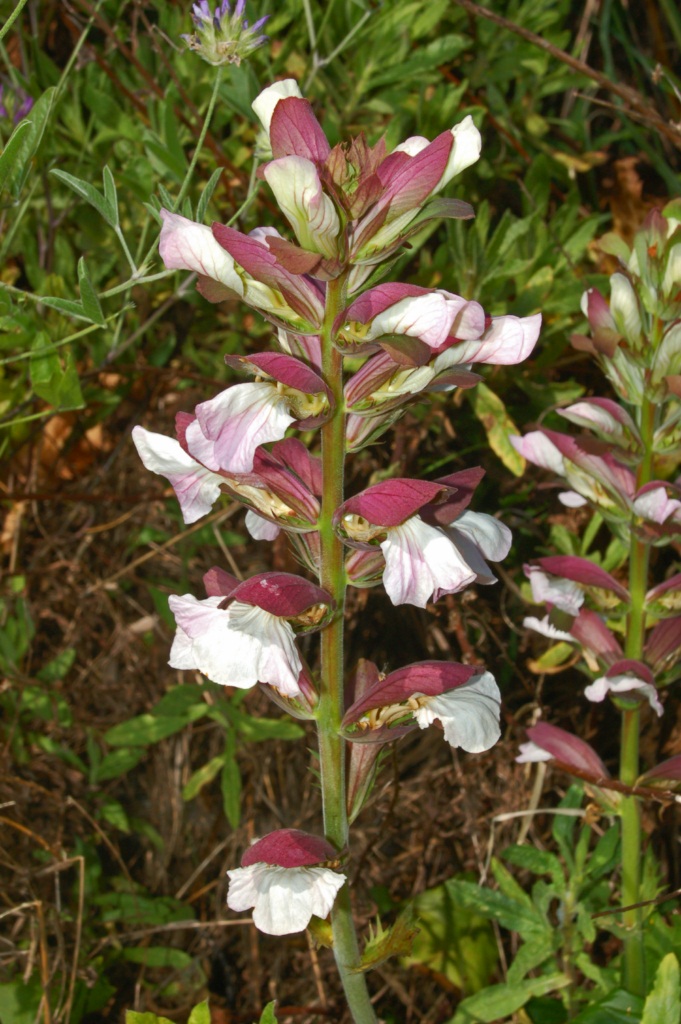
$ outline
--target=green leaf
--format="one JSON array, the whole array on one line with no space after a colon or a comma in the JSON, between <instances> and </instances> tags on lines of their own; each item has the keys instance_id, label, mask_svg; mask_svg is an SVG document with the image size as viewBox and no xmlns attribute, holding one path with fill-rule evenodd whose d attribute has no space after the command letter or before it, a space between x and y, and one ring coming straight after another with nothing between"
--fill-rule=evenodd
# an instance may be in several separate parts
<instances>
[{"instance_id":1,"label":"green leaf","mask_svg":"<svg viewBox=\"0 0 681 1024\"><path fill-rule=\"evenodd\" d=\"M189 1017L188 1024L211 1024L211 1017L208 999L193 1007Z\"/></svg>"},{"instance_id":2,"label":"green leaf","mask_svg":"<svg viewBox=\"0 0 681 1024\"><path fill-rule=\"evenodd\" d=\"M0 155L0 193L4 188L6 183L11 174L16 173L23 169L24 144L31 130L31 124L27 121L22 121L17 125Z\"/></svg>"},{"instance_id":3,"label":"green leaf","mask_svg":"<svg viewBox=\"0 0 681 1024\"><path fill-rule=\"evenodd\" d=\"M288 740L296 740L304 737L304 730L296 723L288 719L255 718L241 712L237 712L232 716L234 724L240 735L247 742L255 742L273 739Z\"/></svg>"},{"instance_id":4,"label":"green leaf","mask_svg":"<svg viewBox=\"0 0 681 1024\"><path fill-rule=\"evenodd\" d=\"M101 909L101 918L103 922L124 921L127 926L152 926L191 920L195 919L191 908L177 900L170 897L154 897L137 893L123 892L106 892L100 895L92 897L92 903Z\"/></svg>"},{"instance_id":5,"label":"green leaf","mask_svg":"<svg viewBox=\"0 0 681 1024\"><path fill-rule=\"evenodd\" d=\"M156 716L152 714L144 714L120 723L107 731L104 735L105 742L113 746L145 746L159 741L182 730L187 724L187 717Z\"/></svg>"},{"instance_id":6,"label":"green leaf","mask_svg":"<svg viewBox=\"0 0 681 1024\"><path fill-rule=\"evenodd\" d=\"M48 336L43 332L39 332L35 337L32 348L41 354L32 355L29 361L29 371L34 392L39 397L58 409L68 409L83 408L83 400L78 377L71 354L66 355L64 367L57 349L51 348Z\"/></svg>"},{"instance_id":7,"label":"green leaf","mask_svg":"<svg viewBox=\"0 0 681 1024\"><path fill-rule=\"evenodd\" d=\"M412 908L408 907L400 914L392 925L384 930L380 918L376 918L376 926L375 931L369 923L369 937L363 949L359 965L350 970L354 973L366 972L375 968L393 956L411 956L413 943L420 930L416 923Z\"/></svg>"},{"instance_id":8,"label":"green leaf","mask_svg":"<svg viewBox=\"0 0 681 1024\"><path fill-rule=\"evenodd\" d=\"M225 755L223 754L213 758L194 773L182 789L182 797L184 801L188 801L194 798L203 787L214 779L223 766L225 759Z\"/></svg>"},{"instance_id":9,"label":"green leaf","mask_svg":"<svg viewBox=\"0 0 681 1024\"><path fill-rule=\"evenodd\" d=\"M106 164L103 169L103 176L104 198L115 219L114 226L119 226L118 201L115 181L112 173Z\"/></svg>"},{"instance_id":10,"label":"green leaf","mask_svg":"<svg viewBox=\"0 0 681 1024\"><path fill-rule=\"evenodd\" d=\"M259 1020L258 1024L277 1024L277 1019L275 1015L275 1010L276 1002L274 1001L268 1003L264 1009Z\"/></svg>"},{"instance_id":11,"label":"green leaf","mask_svg":"<svg viewBox=\"0 0 681 1024\"><path fill-rule=\"evenodd\" d=\"M168 967L180 970L187 968L194 962L192 957L181 949L169 947L135 947L133 948L124 948L122 952L124 960L151 968L159 968Z\"/></svg>"},{"instance_id":12,"label":"green leaf","mask_svg":"<svg viewBox=\"0 0 681 1024\"><path fill-rule=\"evenodd\" d=\"M570 980L563 972L528 980L515 985L502 984L491 986L463 1000L459 1005L456 1013L447 1024L489 1024L508 1017L526 1004L530 998L544 996L557 989L564 988L570 984Z\"/></svg>"},{"instance_id":13,"label":"green leaf","mask_svg":"<svg viewBox=\"0 0 681 1024\"><path fill-rule=\"evenodd\" d=\"M34 977L26 982L19 978L4 984L0 984L0 1021L4 1024L33 1024L37 1020L43 993L42 986L38 978Z\"/></svg>"},{"instance_id":14,"label":"green leaf","mask_svg":"<svg viewBox=\"0 0 681 1024\"><path fill-rule=\"evenodd\" d=\"M619 988L614 992L609 993L607 997L593 1004L572 1020L572 1024L640 1024L643 1001L640 997L631 994ZM659 1020L655 1024L666 1024L665 1020Z\"/></svg>"},{"instance_id":15,"label":"green leaf","mask_svg":"<svg viewBox=\"0 0 681 1024\"><path fill-rule=\"evenodd\" d=\"M95 290L88 272L84 257L81 257L78 262L78 275L81 303L85 314L92 322L104 327L106 322L96 290Z\"/></svg>"},{"instance_id":16,"label":"green leaf","mask_svg":"<svg viewBox=\"0 0 681 1024\"><path fill-rule=\"evenodd\" d=\"M107 799L103 804L99 811L98 816L101 820L105 820L126 834L130 834L131 830L130 822L127 814L120 802L112 799Z\"/></svg>"},{"instance_id":17,"label":"green leaf","mask_svg":"<svg viewBox=\"0 0 681 1024\"><path fill-rule=\"evenodd\" d=\"M552 879L556 895L561 896L565 893L566 885L565 877L560 860L553 854L548 851L539 850L531 846L522 846L514 845L505 850L503 854L504 859L535 874L550 874Z\"/></svg>"},{"instance_id":18,"label":"green leaf","mask_svg":"<svg viewBox=\"0 0 681 1024\"><path fill-rule=\"evenodd\" d=\"M196 684L182 684L174 686L166 692L159 702L152 708L152 713L157 716L181 716L190 713L190 709L195 706L208 707L203 701L205 688Z\"/></svg>"},{"instance_id":19,"label":"green leaf","mask_svg":"<svg viewBox=\"0 0 681 1024\"><path fill-rule=\"evenodd\" d=\"M563 640L552 646L537 659L531 659L528 663L531 670L537 674L542 674L549 670L559 668L574 658L575 650L574 645Z\"/></svg>"},{"instance_id":20,"label":"green leaf","mask_svg":"<svg viewBox=\"0 0 681 1024\"><path fill-rule=\"evenodd\" d=\"M525 468L525 459L511 446L509 435L518 435L520 432L509 415L502 400L483 383L479 383L471 394L471 400L475 414L485 429L490 446L506 467L517 477L523 476Z\"/></svg>"},{"instance_id":21,"label":"green leaf","mask_svg":"<svg viewBox=\"0 0 681 1024\"><path fill-rule=\"evenodd\" d=\"M63 680L74 663L76 656L76 648L69 647L62 651L42 668L37 674L37 678L41 681L47 683L53 683Z\"/></svg>"},{"instance_id":22,"label":"green leaf","mask_svg":"<svg viewBox=\"0 0 681 1024\"><path fill-rule=\"evenodd\" d=\"M50 172L54 175L94 208L111 227L118 227L118 215L117 208L110 203L93 185L61 170L54 169Z\"/></svg>"},{"instance_id":23,"label":"green leaf","mask_svg":"<svg viewBox=\"0 0 681 1024\"><path fill-rule=\"evenodd\" d=\"M414 900L413 907L419 932L414 938L412 951L406 962L410 964L422 964L448 978L450 982L466 994L477 991L487 983L498 961L498 954L494 934L487 915L460 898L462 890L458 886L471 886L479 891L478 886L457 880L451 881L422 893Z\"/></svg>"},{"instance_id":24,"label":"green leaf","mask_svg":"<svg viewBox=\"0 0 681 1024\"><path fill-rule=\"evenodd\" d=\"M91 765L90 778L91 785L114 779L126 774L135 767L146 753L144 749L139 747L132 748L121 748L106 755L97 763Z\"/></svg>"},{"instance_id":25,"label":"green leaf","mask_svg":"<svg viewBox=\"0 0 681 1024\"><path fill-rule=\"evenodd\" d=\"M646 998L641 1019L641 1024L659 1024L663 1022L671 1024L677 1024L681 1018L681 981L678 961L674 953L669 952L662 960L659 965L652 990Z\"/></svg>"},{"instance_id":26,"label":"green leaf","mask_svg":"<svg viewBox=\"0 0 681 1024\"><path fill-rule=\"evenodd\" d=\"M196 220L199 224L203 223L208 205L223 172L223 168L220 167L215 170L202 192L197 205Z\"/></svg>"},{"instance_id":27,"label":"green leaf","mask_svg":"<svg viewBox=\"0 0 681 1024\"><path fill-rule=\"evenodd\" d=\"M538 932L545 934L549 929L549 925L537 910L497 892L481 887L473 883L454 879L445 883L450 891L456 904L476 911L484 917L496 920L509 930L516 931L525 937L536 937Z\"/></svg>"}]
</instances>

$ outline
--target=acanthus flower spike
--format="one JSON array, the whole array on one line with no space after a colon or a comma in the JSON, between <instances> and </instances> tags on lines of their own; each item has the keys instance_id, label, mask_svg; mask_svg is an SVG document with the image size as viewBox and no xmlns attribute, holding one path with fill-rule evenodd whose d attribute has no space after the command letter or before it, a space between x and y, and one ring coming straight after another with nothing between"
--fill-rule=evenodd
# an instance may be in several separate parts
<instances>
[{"instance_id":1,"label":"acanthus flower spike","mask_svg":"<svg viewBox=\"0 0 681 1024\"><path fill-rule=\"evenodd\" d=\"M230 909L239 912L253 909L253 922L259 930L267 934L279 936L303 931L309 924L312 917L326 918L330 912L337 894L347 877L326 865L337 863L337 852L326 840L297 829L282 829L271 833L256 841L243 855L240 867L227 872L230 881L227 902Z\"/></svg>"}]
</instances>

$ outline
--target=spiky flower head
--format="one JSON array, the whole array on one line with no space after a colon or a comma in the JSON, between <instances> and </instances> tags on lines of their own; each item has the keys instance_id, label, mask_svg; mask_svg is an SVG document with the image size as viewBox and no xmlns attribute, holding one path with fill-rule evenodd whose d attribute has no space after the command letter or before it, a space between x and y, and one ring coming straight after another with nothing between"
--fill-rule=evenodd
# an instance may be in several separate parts
<instances>
[{"instance_id":1,"label":"spiky flower head","mask_svg":"<svg viewBox=\"0 0 681 1024\"><path fill-rule=\"evenodd\" d=\"M248 56L269 37L258 32L270 16L265 16L250 27L244 16L245 0L237 0L232 12L229 0L223 0L213 10L207 0L198 0L192 7L192 18L196 29L195 34L182 36L189 48L199 53L201 57L213 66L228 64L240 64L242 59Z\"/></svg>"}]
</instances>

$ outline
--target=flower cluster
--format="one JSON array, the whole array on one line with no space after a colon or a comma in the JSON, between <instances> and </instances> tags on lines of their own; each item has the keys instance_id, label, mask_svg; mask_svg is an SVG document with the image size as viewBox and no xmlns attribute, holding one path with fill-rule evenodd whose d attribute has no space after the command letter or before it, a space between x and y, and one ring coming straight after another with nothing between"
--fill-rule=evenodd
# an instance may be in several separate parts
<instances>
[{"instance_id":1,"label":"flower cluster","mask_svg":"<svg viewBox=\"0 0 681 1024\"><path fill-rule=\"evenodd\" d=\"M482 470L463 470L433 481L397 477L364 487L346 500L339 485L347 455L375 440L413 403L429 393L476 385L475 364L514 365L527 357L537 341L541 317L488 316L478 303L442 288L428 289L404 283L375 283L394 254L431 218L473 216L469 204L440 196L447 183L479 157L480 136L470 116L432 141L414 136L389 153L383 140L371 147L363 136L332 148L297 84L289 79L264 89L252 105L266 135L261 171L290 227L289 238L270 226L246 233L214 222L210 228L164 209L159 251L167 268L196 272L199 292L212 303L236 297L257 311L273 326L276 351L226 358L231 368L256 379L232 386L177 417L174 439L136 427L132 435L145 467L168 478L188 524L209 513L223 491L245 506L247 530L258 540L272 540L283 530L317 583L285 573L262 573L242 583L216 568L205 579L208 597L174 596L169 603L178 624L170 665L200 671L215 683L240 687L262 684L270 696L294 715L316 719L329 681L324 670L306 666L296 640L298 633L343 628L339 614L347 581L356 588L383 585L393 604L426 605L473 583L492 584L496 578L488 563L504 559L512 542L509 530L493 516L470 509ZM353 819L370 789L381 744L438 723L447 742L472 753L487 750L499 737L500 692L492 675L481 668L442 661L424 661L382 675L371 661L361 661L335 731L350 747L346 811ZM256 926L275 935L306 928L312 914L325 917L344 878L325 864L344 852L288 829L255 843L231 876L229 906L238 911L253 907ZM211 23L202 4L194 12L208 32L219 31L228 10L225 2ZM322 458L310 452L290 431L322 436ZM328 570L329 550L340 569ZM343 374L347 356L355 372Z\"/></svg>"}]
</instances>

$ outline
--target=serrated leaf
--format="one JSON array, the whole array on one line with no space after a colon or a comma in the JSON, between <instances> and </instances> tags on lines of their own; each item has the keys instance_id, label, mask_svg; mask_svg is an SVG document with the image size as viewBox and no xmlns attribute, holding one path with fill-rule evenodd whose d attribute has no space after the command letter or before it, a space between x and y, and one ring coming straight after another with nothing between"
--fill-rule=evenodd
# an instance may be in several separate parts
<instances>
[{"instance_id":1,"label":"serrated leaf","mask_svg":"<svg viewBox=\"0 0 681 1024\"><path fill-rule=\"evenodd\" d=\"M420 930L416 923L412 909L407 907L387 930L383 928L381 921L377 917L375 930L370 926L370 936L366 943L358 966L351 969L353 973L363 973L375 968L393 956L410 956L414 940Z\"/></svg>"},{"instance_id":2,"label":"serrated leaf","mask_svg":"<svg viewBox=\"0 0 681 1024\"><path fill-rule=\"evenodd\" d=\"M118 223L117 209L111 205L105 197L92 185L62 170L54 169L50 172L54 175L94 208L110 226L116 227Z\"/></svg>"},{"instance_id":3,"label":"serrated leaf","mask_svg":"<svg viewBox=\"0 0 681 1024\"><path fill-rule=\"evenodd\" d=\"M519 435L520 432L508 413L502 400L484 384L480 383L469 392L475 414L484 427L490 446L506 467L517 477L523 476L525 468L525 459L511 446L509 435Z\"/></svg>"},{"instance_id":4,"label":"serrated leaf","mask_svg":"<svg viewBox=\"0 0 681 1024\"><path fill-rule=\"evenodd\" d=\"M646 998L641 1019L641 1024L661 1024L661 1022L676 1024L681 1018L681 981L678 961L674 953L669 952L662 960L657 970L652 990Z\"/></svg>"},{"instance_id":5,"label":"serrated leaf","mask_svg":"<svg viewBox=\"0 0 681 1024\"><path fill-rule=\"evenodd\" d=\"M81 303L85 314L92 322L104 327L106 323L98 296L91 281L84 257L80 257L78 264L78 275Z\"/></svg>"},{"instance_id":6,"label":"serrated leaf","mask_svg":"<svg viewBox=\"0 0 681 1024\"><path fill-rule=\"evenodd\" d=\"M120 723L107 731L104 735L106 742L113 746L145 746L159 741L178 732L187 725L187 717L156 716L151 714L144 714Z\"/></svg>"},{"instance_id":7,"label":"serrated leaf","mask_svg":"<svg viewBox=\"0 0 681 1024\"><path fill-rule=\"evenodd\" d=\"M183 788L182 793L182 797L184 801L188 801L194 798L202 788L214 779L223 766L224 762L224 755L220 755L213 758L195 772L192 775Z\"/></svg>"}]
</instances>

